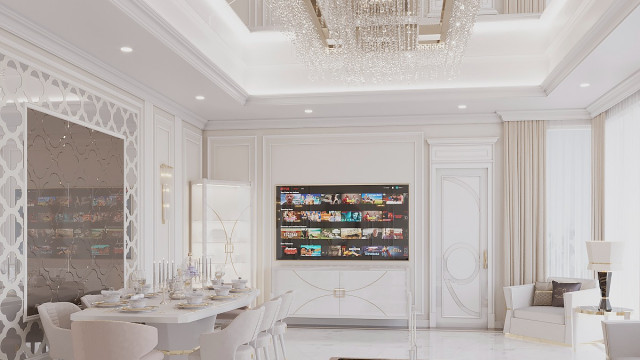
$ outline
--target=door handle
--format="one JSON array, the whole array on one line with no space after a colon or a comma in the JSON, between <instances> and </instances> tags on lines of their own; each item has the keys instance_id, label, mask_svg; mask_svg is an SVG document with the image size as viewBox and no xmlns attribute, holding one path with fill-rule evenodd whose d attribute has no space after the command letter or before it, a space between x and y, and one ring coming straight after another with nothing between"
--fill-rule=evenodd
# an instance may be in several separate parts
<instances>
[{"instance_id":1,"label":"door handle","mask_svg":"<svg viewBox=\"0 0 640 360\"><path fill-rule=\"evenodd\" d=\"M484 269L488 269L488 257L487 250L484 250L483 255L483 267Z\"/></svg>"}]
</instances>

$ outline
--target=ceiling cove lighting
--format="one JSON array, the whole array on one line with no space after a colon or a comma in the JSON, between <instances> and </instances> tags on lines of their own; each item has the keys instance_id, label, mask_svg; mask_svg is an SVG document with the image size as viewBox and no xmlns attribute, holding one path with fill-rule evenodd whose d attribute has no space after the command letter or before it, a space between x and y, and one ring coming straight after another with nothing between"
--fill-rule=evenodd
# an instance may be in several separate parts
<instances>
[{"instance_id":1,"label":"ceiling cove lighting","mask_svg":"<svg viewBox=\"0 0 640 360\"><path fill-rule=\"evenodd\" d=\"M201 95L199 95L195 96L195 99L198 100L204 100L205 98L205 97Z\"/></svg>"},{"instance_id":2,"label":"ceiling cove lighting","mask_svg":"<svg viewBox=\"0 0 640 360\"><path fill-rule=\"evenodd\" d=\"M124 46L120 48L120 51L124 53L129 53L133 52L133 49L131 47L127 46Z\"/></svg>"},{"instance_id":3,"label":"ceiling cove lighting","mask_svg":"<svg viewBox=\"0 0 640 360\"><path fill-rule=\"evenodd\" d=\"M311 80L325 79L338 80L348 84L377 83L392 81L411 81L423 79L452 79L457 76L465 48L475 22L480 5L480 0L445 0L439 24L424 25L422 16L424 0L265 0L270 9L275 23L291 40L301 61L308 67Z\"/></svg>"}]
</instances>

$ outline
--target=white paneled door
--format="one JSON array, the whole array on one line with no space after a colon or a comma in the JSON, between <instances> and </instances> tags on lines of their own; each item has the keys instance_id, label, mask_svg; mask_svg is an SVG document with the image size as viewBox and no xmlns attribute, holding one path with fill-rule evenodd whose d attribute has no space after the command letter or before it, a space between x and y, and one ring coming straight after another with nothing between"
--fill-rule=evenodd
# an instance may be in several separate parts
<instances>
[{"instance_id":1,"label":"white paneled door","mask_svg":"<svg viewBox=\"0 0 640 360\"><path fill-rule=\"evenodd\" d=\"M436 267L436 327L488 328L488 241L487 237L488 215L488 170L484 168L437 168L435 176L435 203L434 224L434 244Z\"/></svg>"}]
</instances>

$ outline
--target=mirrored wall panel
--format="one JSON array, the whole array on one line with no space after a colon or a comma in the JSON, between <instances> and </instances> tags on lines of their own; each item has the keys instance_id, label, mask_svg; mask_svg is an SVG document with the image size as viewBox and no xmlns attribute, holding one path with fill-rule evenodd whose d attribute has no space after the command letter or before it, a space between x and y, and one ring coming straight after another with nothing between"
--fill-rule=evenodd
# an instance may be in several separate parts
<instances>
[{"instance_id":1,"label":"mirrored wall panel","mask_svg":"<svg viewBox=\"0 0 640 360\"><path fill-rule=\"evenodd\" d=\"M122 289L124 282L125 240L124 163L124 140L120 138L29 108L27 114L27 240L27 316L38 314L36 306L44 302L67 301L79 304L82 295L97 293L106 288Z\"/></svg>"}]
</instances>

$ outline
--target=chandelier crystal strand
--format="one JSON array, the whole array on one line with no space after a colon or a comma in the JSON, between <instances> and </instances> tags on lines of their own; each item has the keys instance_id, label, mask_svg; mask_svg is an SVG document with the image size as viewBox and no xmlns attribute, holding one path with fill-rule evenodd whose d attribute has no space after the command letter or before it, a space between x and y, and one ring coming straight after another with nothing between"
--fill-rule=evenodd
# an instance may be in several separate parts
<instances>
[{"instance_id":1,"label":"chandelier crystal strand","mask_svg":"<svg viewBox=\"0 0 640 360\"><path fill-rule=\"evenodd\" d=\"M453 0L451 17L443 20L443 26L448 29L446 34L442 34L444 41L423 44L419 42L419 25L423 2L419 0L316 0L312 3L308 0L266 0L276 25L282 28L291 40L301 61L310 71L312 80L321 79L335 80L350 84L376 83L394 81L417 81L423 79L452 79L458 76L460 64L480 6L480 0ZM324 42L323 36L314 24L313 16L320 16L319 23L328 29L328 47Z\"/></svg>"}]
</instances>

